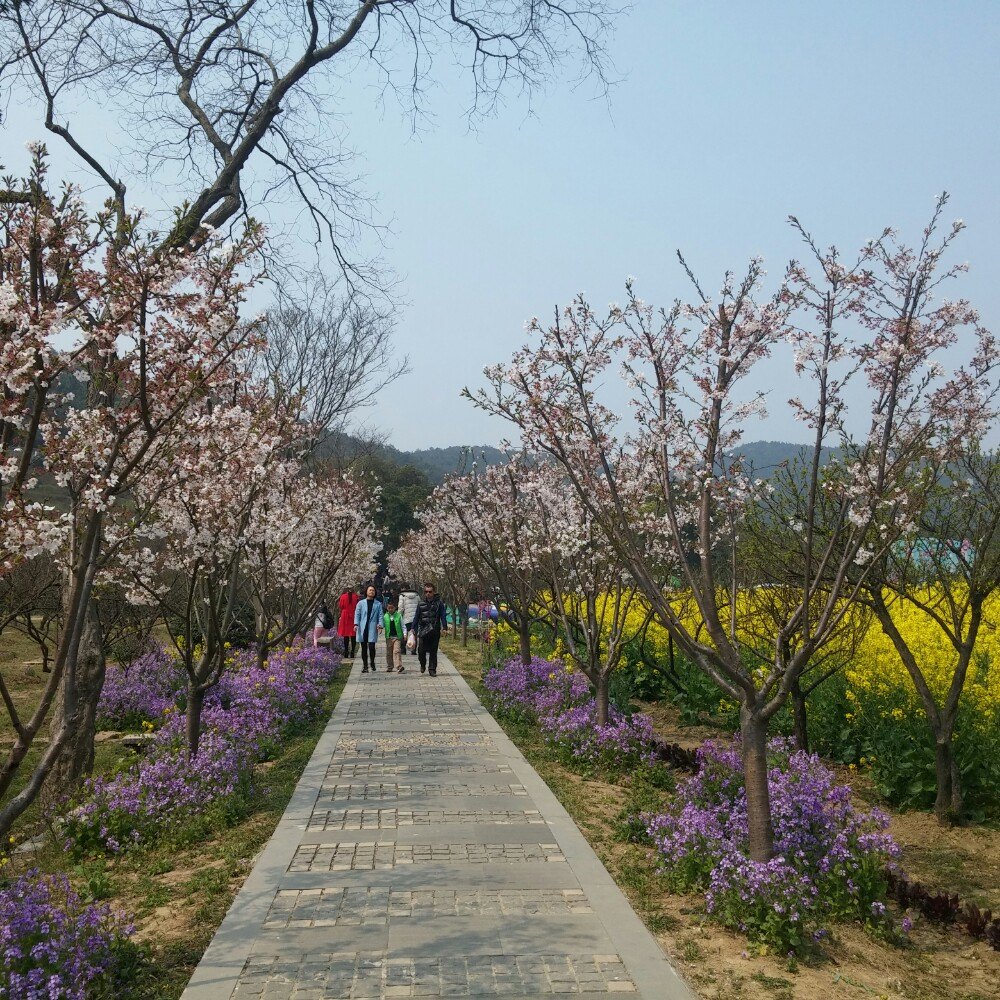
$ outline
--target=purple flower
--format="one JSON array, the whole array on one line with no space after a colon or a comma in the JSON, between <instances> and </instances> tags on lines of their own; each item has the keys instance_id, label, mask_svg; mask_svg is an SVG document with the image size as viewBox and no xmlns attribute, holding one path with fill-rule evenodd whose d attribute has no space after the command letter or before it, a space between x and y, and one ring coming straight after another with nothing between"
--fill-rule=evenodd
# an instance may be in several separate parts
<instances>
[{"instance_id":1,"label":"purple flower","mask_svg":"<svg viewBox=\"0 0 1000 1000\"><path fill-rule=\"evenodd\" d=\"M518 658L499 664L486 673L483 680L488 707L497 715L537 723L548 742L559 750L569 762L588 768L621 771L653 760L653 729L651 720L641 713L628 716L611 705L607 724L597 725L596 700L591 695L589 682L581 672L567 669L562 662L534 657L528 665Z\"/></svg>"},{"instance_id":2,"label":"purple flower","mask_svg":"<svg viewBox=\"0 0 1000 1000\"><path fill-rule=\"evenodd\" d=\"M185 714L171 710L183 695L179 668L158 654L148 654L123 671L106 706L105 718L149 715L173 691L147 754L116 775L87 779L66 817L67 848L79 855L95 851L115 854L138 842L152 840L252 785L253 765L273 755L290 732L315 718L341 661L340 655L299 643L272 655L261 667L254 650L236 652L230 669L206 697L202 714L202 733L197 756L192 760L187 752Z\"/></svg>"},{"instance_id":3,"label":"purple flower","mask_svg":"<svg viewBox=\"0 0 1000 1000\"><path fill-rule=\"evenodd\" d=\"M64 875L42 875L33 869L0 890L0 999L9 1000L87 1000L113 970L116 951L134 931L134 926L106 905L84 903Z\"/></svg>"},{"instance_id":4,"label":"purple flower","mask_svg":"<svg viewBox=\"0 0 1000 1000\"><path fill-rule=\"evenodd\" d=\"M788 741L774 739L769 746L771 765L768 777L775 842L775 858L763 864L749 858L749 828L739 740L723 744L708 742L699 751L700 772L678 783L676 798L666 813L646 817L647 830L660 855L662 870L677 890L704 892L709 910L726 925L740 930L779 951L798 950L824 931L823 922L833 919L884 917L885 870L900 854L888 831L888 818L881 811L857 812L850 801L850 788L836 784L833 773L815 756L795 751Z\"/></svg>"}]
</instances>

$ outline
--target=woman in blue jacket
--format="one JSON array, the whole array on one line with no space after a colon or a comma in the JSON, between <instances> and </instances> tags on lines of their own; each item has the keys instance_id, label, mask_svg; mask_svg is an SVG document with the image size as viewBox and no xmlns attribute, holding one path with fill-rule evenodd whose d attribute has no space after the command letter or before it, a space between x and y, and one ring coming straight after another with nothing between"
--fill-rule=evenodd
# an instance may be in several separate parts
<instances>
[{"instance_id":1,"label":"woman in blue jacket","mask_svg":"<svg viewBox=\"0 0 1000 1000\"><path fill-rule=\"evenodd\" d=\"M356 606L354 622L357 640L361 648L363 667L362 673L368 673L370 664L372 674L375 672L375 651L378 634L381 629L384 611L383 606L376 596L376 588L370 584L366 589L366 596Z\"/></svg>"}]
</instances>

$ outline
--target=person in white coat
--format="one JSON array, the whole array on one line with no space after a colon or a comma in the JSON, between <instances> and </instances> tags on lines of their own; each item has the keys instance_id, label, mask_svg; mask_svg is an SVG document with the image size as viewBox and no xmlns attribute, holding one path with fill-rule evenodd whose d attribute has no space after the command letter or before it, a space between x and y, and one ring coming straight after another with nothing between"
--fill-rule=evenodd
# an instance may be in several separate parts
<instances>
[{"instance_id":1,"label":"person in white coat","mask_svg":"<svg viewBox=\"0 0 1000 1000\"><path fill-rule=\"evenodd\" d=\"M403 625L407 632L406 639L408 640L409 633L416 610L419 603L419 596L414 590L405 590L400 593L398 601L398 609ZM403 646L404 652L408 651L405 640ZM412 652L416 653L415 648Z\"/></svg>"}]
</instances>

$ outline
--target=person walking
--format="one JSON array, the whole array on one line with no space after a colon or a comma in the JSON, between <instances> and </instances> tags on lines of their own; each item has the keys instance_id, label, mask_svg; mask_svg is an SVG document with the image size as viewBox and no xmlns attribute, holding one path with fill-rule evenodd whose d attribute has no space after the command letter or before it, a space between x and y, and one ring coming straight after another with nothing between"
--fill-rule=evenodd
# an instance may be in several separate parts
<instances>
[{"instance_id":1,"label":"person walking","mask_svg":"<svg viewBox=\"0 0 1000 1000\"><path fill-rule=\"evenodd\" d=\"M384 611L382 604L376 596L376 589L374 585L368 585L364 599L357 603L354 620L357 639L360 644L363 666L362 673L369 673L369 663L373 674L375 671L375 653L378 634L381 630Z\"/></svg>"},{"instance_id":2,"label":"person walking","mask_svg":"<svg viewBox=\"0 0 1000 1000\"><path fill-rule=\"evenodd\" d=\"M353 659L356 654L357 643L355 625L355 612L360 598L359 594L354 592L349 588L345 588L338 600L339 616L337 633L343 639L345 659Z\"/></svg>"},{"instance_id":3,"label":"person walking","mask_svg":"<svg viewBox=\"0 0 1000 1000\"><path fill-rule=\"evenodd\" d=\"M400 592L398 604L400 616L403 622L406 633L404 637L403 652L407 652L407 642L416 610L420 600L419 595L411 589L407 589ZM416 653L415 647L413 652Z\"/></svg>"},{"instance_id":4,"label":"person walking","mask_svg":"<svg viewBox=\"0 0 1000 1000\"><path fill-rule=\"evenodd\" d=\"M403 638L404 633L401 614L396 610L396 602L390 597L386 603L386 612L384 616L384 630L387 671L390 672L395 668L397 672L403 672L402 654Z\"/></svg>"},{"instance_id":5,"label":"person walking","mask_svg":"<svg viewBox=\"0 0 1000 1000\"><path fill-rule=\"evenodd\" d=\"M418 603L411 626L415 630L417 637L418 656L421 673L428 672L429 676L437 676L437 655L442 629L447 627L447 612L444 602L436 593L434 583L426 582L423 588L423 599Z\"/></svg>"},{"instance_id":6,"label":"person walking","mask_svg":"<svg viewBox=\"0 0 1000 1000\"><path fill-rule=\"evenodd\" d=\"M326 604L324 599L320 603L314 624L313 637L313 646L318 648L319 640L328 636L333 625L333 617Z\"/></svg>"}]
</instances>

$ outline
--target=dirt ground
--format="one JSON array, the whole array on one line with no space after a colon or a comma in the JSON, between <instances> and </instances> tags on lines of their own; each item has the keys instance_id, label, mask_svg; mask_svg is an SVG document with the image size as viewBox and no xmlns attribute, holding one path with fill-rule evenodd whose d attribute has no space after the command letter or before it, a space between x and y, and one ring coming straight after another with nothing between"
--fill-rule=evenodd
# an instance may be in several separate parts
<instances>
[{"instance_id":1,"label":"dirt ground","mask_svg":"<svg viewBox=\"0 0 1000 1000\"><path fill-rule=\"evenodd\" d=\"M539 744L518 740L524 752L555 791L686 980L704 1000L821 1000L843 998L898 1000L996 1000L1000 995L1000 953L952 929L941 929L912 914L915 926L905 947L875 940L859 926L839 925L816 957L791 963L783 956L753 955L745 939L709 923L701 897L672 895L657 875L653 850L621 841L617 819L629 802L628 786L588 779L574 774L546 755ZM896 813L890 812L892 832L903 849L902 866L910 878L924 882L929 888L959 893L963 900L1000 911L1000 830L991 827L943 828L925 813ZM656 730L665 740L692 748L720 732L709 727L680 726L673 706L641 705L653 717ZM471 682L479 681L478 648L471 647L466 655L452 642L445 649ZM862 775L851 774L859 805L873 805L874 796Z\"/></svg>"}]
</instances>

